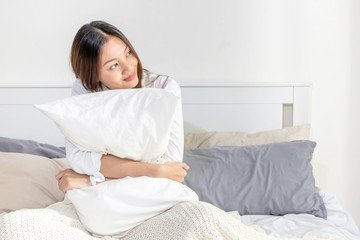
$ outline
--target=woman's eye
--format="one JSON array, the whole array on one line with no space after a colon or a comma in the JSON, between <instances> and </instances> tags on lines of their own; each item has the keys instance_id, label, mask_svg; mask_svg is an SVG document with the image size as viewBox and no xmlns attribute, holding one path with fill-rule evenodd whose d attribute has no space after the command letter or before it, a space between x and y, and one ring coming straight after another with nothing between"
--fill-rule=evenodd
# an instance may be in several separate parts
<instances>
[{"instance_id":1,"label":"woman's eye","mask_svg":"<svg viewBox=\"0 0 360 240\"><path fill-rule=\"evenodd\" d=\"M115 68L119 65L117 63L113 65L110 67L110 70L116 69Z\"/></svg>"},{"instance_id":2,"label":"woman's eye","mask_svg":"<svg viewBox=\"0 0 360 240\"><path fill-rule=\"evenodd\" d=\"M131 55L131 51L128 51L126 55L126 57L130 56Z\"/></svg>"}]
</instances>

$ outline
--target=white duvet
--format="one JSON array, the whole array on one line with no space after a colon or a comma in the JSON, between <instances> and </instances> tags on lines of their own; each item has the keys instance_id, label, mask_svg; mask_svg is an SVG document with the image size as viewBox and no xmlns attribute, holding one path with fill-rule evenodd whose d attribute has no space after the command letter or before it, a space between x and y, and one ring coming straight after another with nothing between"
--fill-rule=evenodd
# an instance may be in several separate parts
<instances>
[{"instance_id":1,"label":"white duvet","mask_svg":"<svg viewBox=\"0 0 360 240\"><path fill-rule=\"evenodd\" d=\"M345 237L346 239L355 240L360 240L360 234L359 230L350 214L344 210L340 203L334 195L321 188L319 192L323 199L327 210L327 220L307 214L290 214L283 216L257 215L245 215L241 216L241 221L248 224L254 224L260 226L268 235L279 237L298 236L311 235L321 233L326 233L333 234Z\"/></svg>"},{"instance_id":2,"label":"white duvet","mask_svg":"<svg viewBox=\"0 0 360 240\"><path fill-rule=\"evenodd\" d=\"M338 235L323 233L314 233L300 237L290 237L278 238L267 234L256 225L248 225L241 222L238 218L231 215L210 204L198 201L179 203L165 212L149 219L131 230L124 236L120 239L127 240L177 240L215 240L226 239L263 240L344 240L345 238ZM60 240L70 240L74 239L89 240L93 240L97 239L89 234L84 228L79 220L71 203L69 202L61 202L44 209L25 209L16 211L6 214L0 215L0 240L16 240L20 239L33 240L43 239ZM106 236L101 239L115 239L110 236Z\"/></svg>"},{"instance_id":3,"label":"white duvet","mask_svg":"<svg viewBox=\"0 0 360 240\"><path fill-rule=\"evenodd\" d=\"M240 216L235 212L227 213L209 204L199 201L180 203L161 214L155 216L130 230L121 239L137 240L152 239L160 240L176 239L187 240L204 239L209 240L222 239L271 240L279 239L284 240L289 239L293 240L300 239L307 240L312 239L316 240L325 239L348 239L353 240L360 239L359 231L352 218L341 206L334 196L322 190L320 192L324 199L328 212L328 221L308 215L287 215L282 217L268 216ZM35 240L39 239L64 240L80 239L85 240L93 240L98 239L85 230L78 217L73 206L70 202L61 202L42 209L24 209L0 215L0 240L16 240L20 239ZM114 239L110 235L101 239Z\"/></svg>"}]
</instances>

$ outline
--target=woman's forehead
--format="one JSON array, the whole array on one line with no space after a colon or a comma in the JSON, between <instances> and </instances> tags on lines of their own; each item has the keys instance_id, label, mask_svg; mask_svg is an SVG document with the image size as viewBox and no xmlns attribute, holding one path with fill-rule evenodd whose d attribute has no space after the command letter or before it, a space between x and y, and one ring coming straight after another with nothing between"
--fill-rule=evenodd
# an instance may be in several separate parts
<instances>
[{"instance_id":1,"label":"woman's forehead","mask_svg":"<svg viewBox=\"0 0 360 240\"><path fill-rule=\"evenodd\" d=\"M127 47L127 45L120 39L116 37L109 37L109 40L103 45L101 53L101 61L105 63L105 62L118 57L126 51Z\"/></svg>"}]
</instances>

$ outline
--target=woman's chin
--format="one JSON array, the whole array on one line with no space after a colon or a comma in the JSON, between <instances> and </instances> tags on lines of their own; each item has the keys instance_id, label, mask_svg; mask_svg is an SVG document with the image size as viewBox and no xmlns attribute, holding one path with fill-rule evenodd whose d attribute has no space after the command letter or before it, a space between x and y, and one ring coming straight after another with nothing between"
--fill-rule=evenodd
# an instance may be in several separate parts
<instances>
[{"instance_id":1,"label":"woman's chin","mask_svg":"<svg viewBox=\"0 0 360 240\"><path fill-rule=\"evenodd\" d=\"M123 81L122 88L126 88L126 89L130 88L134 88L138 85L139 81L137 77L136 78L130 81Z\"/></svg>"}]
</instances>

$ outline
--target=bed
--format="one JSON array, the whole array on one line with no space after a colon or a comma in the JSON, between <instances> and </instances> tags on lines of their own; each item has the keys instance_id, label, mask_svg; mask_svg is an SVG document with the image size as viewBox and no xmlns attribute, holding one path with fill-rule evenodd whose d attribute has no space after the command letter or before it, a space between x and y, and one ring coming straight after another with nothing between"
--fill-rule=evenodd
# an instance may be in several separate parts
<instances>
[{"instance_id":1,"label":"bed","mask_svg":"<svg viewBox=\"0 0 360 240\"><path fill-rule=\"evenodd\" d=\"M312 166L309 162L316 145L311 139L309 111L311 94L311 85L302 83L250 83L209 83L205 84L189 83L181 83L185 138L184 161L188 163L190 169L184 183L199 195L201 202L192 205L188 203L181 204L141 224L122 238L128 239L278 239L360 239L359 230L350 214L344 210L337 198L325 189L318 189L315 183L323 174L317 172L314 179ZM1 86L0 91L0 165L0 239L86 239L97 239L84 229L71 203L62 201L64 196L57 188L57 183L53 176L60 170L69 167L65 158L64 137L53 123L32 106L35 104L43 103L70 96L71 87L66 85L46 86L22 86ZM262 160L262 164L253 165L256 159Z\"/></svg>"}]
</instances>

